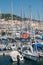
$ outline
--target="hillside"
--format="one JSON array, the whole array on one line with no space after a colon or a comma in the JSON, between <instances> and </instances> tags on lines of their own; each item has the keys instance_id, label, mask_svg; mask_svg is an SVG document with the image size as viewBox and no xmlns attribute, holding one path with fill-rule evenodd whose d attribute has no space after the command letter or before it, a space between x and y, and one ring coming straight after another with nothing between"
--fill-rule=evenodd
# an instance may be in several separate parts
<instances>
[{"instance_id":1,"label":"hillside","mask_svg":"<svg viewBox=\"0 0 43 65\"><path fill-rule=\"evenodd\" d=\"M12 19L12 15L11 14L0 14L0 19L11 20ZM27 20L29 19L30 20L30 18L22 18L23 17L17 16L17 15L13 15L13 20L18 20L22 22L22 20L26 21ZM32 21L37 21L37 22L41 22L40 20L35 20L35 19L32 19ZM43 22L43 21L42 22Z\"/></svg>"},{"instance_id":2,"label":"hillside","mask_svg":"<svg viewBox=\"0 0 43 65\"><path fill-rule=\"evenodd\" d=\"M1 19L10 20L12 19L12 15L10 14L0 14L0 17ZM22 17L15 15L13 15L13 20L18 20L23 21L21 20L26 20L26 18L21 19L23 18Z\"/></svg>"}]
</instances>

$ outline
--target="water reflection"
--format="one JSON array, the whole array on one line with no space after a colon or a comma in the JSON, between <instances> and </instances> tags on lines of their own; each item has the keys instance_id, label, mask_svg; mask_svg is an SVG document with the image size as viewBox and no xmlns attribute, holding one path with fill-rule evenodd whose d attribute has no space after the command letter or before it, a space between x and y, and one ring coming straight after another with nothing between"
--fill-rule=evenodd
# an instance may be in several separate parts
<instances>
[{"instance_id":1,"label":"water reflection","mask_svg":"<svg viewBox=\"0 0 43 65\"><path fill-rule=\"evenodd\" d=\"M17 62L11 62L10 57L8 56L0 56L0 65L43 65L43 62L37 62L39 61L35 62L37 61L26 60L22 62L19 63L21 64L17 64Z\"/></svg>"},{"instance_id":2,"label":"water reflection","mask_svg":"<svg viewBox=\"0 0 43 65\"><path fill-rule=\"evenodd\" d=\"M22 62L19 64L18 64L14 62L12 65L43 65L43 62L33 61L29 60L25 60L22 64Z\"/></svg>"}]
</instances>

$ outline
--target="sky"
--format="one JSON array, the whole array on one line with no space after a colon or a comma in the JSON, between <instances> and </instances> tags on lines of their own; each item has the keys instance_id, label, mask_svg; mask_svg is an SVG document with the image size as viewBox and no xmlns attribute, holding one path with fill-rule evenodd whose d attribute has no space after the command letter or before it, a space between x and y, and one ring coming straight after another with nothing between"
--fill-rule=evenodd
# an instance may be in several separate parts
<instances>
[{"instance_id":1,"label":"sky","mask_svg":"<svg viewBox=\"0 0 43 65\"><path fill-rule=\"evenodd\" d=\"M26 18L30 17L30 11L32 15L33 20L34 19L43 19L41 18L42 16L42 12L43 8L42 10L43 6L42 8L42 2L43 0L0 0L0 13L12 13L12 9L13 9L13 14L20 16L21 16L21 10L22 12L22 17L24 17L24 14ZM12 4L14 5L11 5ZM12 8L12 7L13 7L14 8Z\"/></svg>"}]
</instances>

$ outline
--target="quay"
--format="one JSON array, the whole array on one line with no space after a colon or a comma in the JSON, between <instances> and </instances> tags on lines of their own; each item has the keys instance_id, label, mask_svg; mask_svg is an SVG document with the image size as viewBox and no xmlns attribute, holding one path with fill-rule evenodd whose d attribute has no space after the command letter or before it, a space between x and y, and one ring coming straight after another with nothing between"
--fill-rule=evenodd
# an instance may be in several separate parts
<instances>
[{"instance_id":1,"label":"quay","mask_svg":"<svg viewBox=\"0 0 43 65\"><path fill-rule=\"evenodd\" d=\"M12 50L8 50L6 51L0 51L0 55L4 55L2 54L6 55L9 55L10 53L11 51L12 53Z\"/></svg>"}]
</instances>

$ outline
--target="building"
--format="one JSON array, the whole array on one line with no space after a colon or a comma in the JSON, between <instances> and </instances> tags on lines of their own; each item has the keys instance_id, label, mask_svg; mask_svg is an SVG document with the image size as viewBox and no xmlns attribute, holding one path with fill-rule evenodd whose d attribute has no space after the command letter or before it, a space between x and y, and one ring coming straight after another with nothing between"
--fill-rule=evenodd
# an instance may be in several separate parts
<instances>
[{"instance_id":1,"label":"building","mask_svg":"<svg viewBox=\"0 0 43 65\"><path fill-rule=\"evenodd\" d=\"M24 21L23 19L23 21L15 20L11 21L13 20L9 20L5 21L5 19L0 19L0 34L1 36L3 32L6 32L10 34L10 36L13 32L15 36L15 33L19 31L20 33L21 29L26 28L27 28L28 31L30 28L30 27L36 29L42 29L43 31L43 22L35 20L31 20L31 21L28 19Z\"/></svg>"}]
</instances>

